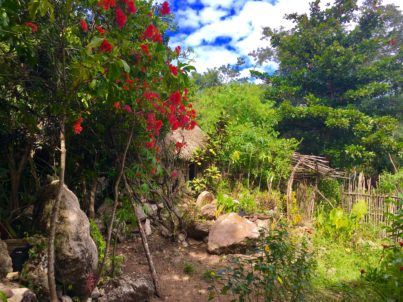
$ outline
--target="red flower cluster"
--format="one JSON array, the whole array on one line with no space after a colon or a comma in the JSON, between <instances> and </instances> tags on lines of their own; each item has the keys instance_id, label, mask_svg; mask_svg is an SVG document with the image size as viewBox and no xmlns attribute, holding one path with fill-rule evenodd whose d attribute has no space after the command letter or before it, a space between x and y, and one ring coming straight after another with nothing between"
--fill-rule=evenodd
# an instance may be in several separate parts
<instances>
[{"instance_id":1,"label":"red flower cluster","mask_svg":"<svg viewBox=\"0 0 403 302\"><path fill-rule=\"evenodd\" d=\"M145 99L149 101L158 100L160 97L158 93L152 92L146 92L143 94Z\"/></svg>"},{"instance_id":2,"label":"red flower cluster","mask_svg":"<svg viewBox=\"0 0 403 302\"><path fill-rule=\"evenodd\" d=\"M178 153L184 146L185 148L186 144L185 142L176 142L175 146Z\"/></svg>"},{"instance_id":3,"label":"red flower cluster","mask_svg":"<svg viewBox=\"0 0 403 302\"><path fill-rule=\"evenodd\" d=\"M171 174L172 179L173 178L176 178L177 176L177 171L175 170L173 170Z\"/></svg>"},{"instance_id":4,"label":"red flower cluster","mask_svg":"<svg viewBox=\"0 0 403 302\"><path fill-rule=\"evenodd\" d=\"M155 146L156 142L155 140L151 140L151 141L145 143L146 148L149 149L153 149Z\"/></svg>"},{"instance_id":5,"label":"red flower cluster","mask_svg":"<svg viewBox=\"0 0 403 302\"><path fill-rule=\"evenodd\" d=\"M146 39L151 40L155 42L163 42L162 37L157 28L152 24L150 24L146 29L143 36Z\"/></svg>"},{"instance_id":6,"label":"red flower cluster","mask_svg":"<svg viewBox=\"0 0 403 302\"><path fill-rule=\"evenodd\" d=\"M106 10L110 9L111 7L115 7L116 5L116 0L102 0L98 2L98 6L99 6Z\"/></svg>"},{"instance_id":7,"label":"red flower cluster","mask_svg":"<svg viewBox=\"0 0 403 302\"><path fill-rule=\"evenodd\" d=\"M127 4L127 8L129 12L129 13L134 14L137 12L137 9L135 5L133 0L129 0Z\"/></svg>"},{"instance_id":8,"label":"red flower cluster","mask_svg":"<svg viewBox=\"0 0 403 302\"><path fill-rule=\"evenodd\" d=\"M116 22L119 28L122 29L127 21L127 17L124 13L120 8L117 8L116 11Z\"/></svg>"},{"instance_id":9,"label":"red flower cluster","mask_svg":"<svg viewBox=\"0 0 403 302\"><path fill-rule=\"evenodd\" d=\"M161 127L162 129L163 123L161 120L156 119L155 114L153 113L149 113L147 117L147 122L146 120L147 126L147 130L151 135L155 136L159 136L160 132Z\"/></svg>"},{"instance_id":10,"label":"red flower cluster","mask_svg":"<svg viewBox=\"0 0 403 302\"><path fill-rule=\"evenodd\" d=\"M133 112L131 106L127 104L126 104L123 109L129 113L132 113Z\"/></svg>"},{"instance_id":11,"label":"red flower cluster","mask_svg":"<svg viewBox=\"0 0 403 302\"><path fill-rule=\"evenodd\" d=\"M113 47L111 43L106 39L104 39L100 47L100 51L103 52L112 52Z\"/></svg>"},{"instance_id":12,"label":"red flower cluster","mask_svg":"<svg viewBox=\"0 0 403 302\"><path fill-rule=\"evenodd\" d=\"M121 103L119 102L115 102L113 105L114 108L118 110L121 109Z\"/></svg>"},{"instance_id":13,"label":"red flower cluster","mask_svg":"<svg viewBox=\"0 0 403 302\"><path fill-rule=\"evenodd\" d=\"M80 24L83 32L87 32L88 30L88 26L85 20L86 19L81 19Z\"/></svg>"},{"instance_id":14,"label":"red flower cluster","mask_svg":"<svg viewBox=\"0 0 403 302\"><path fill-rule=\"evenodd\" d=\"M150 53L149 49L148 44L141 44L140 47L148 56Z\"/></svg>"},{"instance_id":15,"label":"red flower cluster","mask_svg":"<svg viewBox=\"0 0 403 302\"><path fill-rule=\"evenodd\" d=\"M170 64L169 67L170 71L172 75L177 76L178 74L178 69L177 67Z\"/></svg>"},{"instance_id":16,"label":"red flower cluster","mask_svg":"<svg viewBox=\"0 0 403 302\"><path fill-rule=\"evenodd\" d=\"M179 55L181 51L181 47L180 46L176 46L175 51L178 56L179 56Z\"/></svg>"},{"instance_id":17,"label":"red flower cluster","mask_svg":"<svg viewBox=\"0 0 403 302\"><path fill-rule=\"evenodd\" d=\"M91 294L95 287L95 276L93 272L90 272L87 277L86 281L86 285L85 288L87 292Z\"/></svg>"},{"instance_id":18,"label":"red flower cluster","mask_svg":"<svg viewBox=\"0 0 403 302\"><path fill-rule=\"evenodd\" d=\"M101 27L103 26L98 26L97 29L99 33L104 34L105 32L105 30Z\"/></svg>"},{"instance_id":19,"label":"red flower cluster","mask_svg":"<svg viewBox=\"0 0 403 302\"><path fill-rule=\"evenodd\" d=\"M180 104L181 100L181 95L179 91L176 91L174 92L170 95L168 99L172 105L176 105L175 106Z\"/></svg>"},{"instance_id":20,"label":"red flower cluster","mask_svg":"<svg viewBox=\"0 0 403 302\"><path fill-rule=\"evenodd\" d=\"M81 117L79 118L74 122L73 127L73 132L78 135L79 134L81 133L83 129L81 125L82 121L83 123L83 118Z\"/></svg>"},{"instance_id":21,"label":"red flower cluster","mask_svg":"<svg viewBox=\"0 0 403 302\"><path fill-rule=\"evenodd\" d=\"M396 45L397 41L397 39L395 38L393 39L388 42L390 46L392 46Z\"/></svg>"},{"instance_id":22,"label":"red flower cluster","mask_svg":"<svg viewBox=\"0 0 403 302\"><path fill-rule=\"evenodd\" d=\"M28 21L30 22L25 22L24 24L29 27L31 28L31 32L33 33L37 32L38 28L37 24L36 24L33 22Z\"/></svg>"},{"instance_id":23,"label":"red flower cluster","mask_svg":"<svg viewBox=\"0 0 403 302\"><path fill-rule=\"evenodd\" d=\"M163 3L161 7L161 13L162 15L166 15L170 14L170 9L169 5L167 1L163 2Z\"/></svg>"}]
</instances>

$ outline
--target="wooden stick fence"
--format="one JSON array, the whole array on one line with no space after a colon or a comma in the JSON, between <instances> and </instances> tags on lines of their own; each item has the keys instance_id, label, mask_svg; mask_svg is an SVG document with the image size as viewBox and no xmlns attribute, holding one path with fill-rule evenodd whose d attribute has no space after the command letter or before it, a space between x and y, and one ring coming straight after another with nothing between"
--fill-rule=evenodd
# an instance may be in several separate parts
<instances>
[{"instance_id":1,"label":"wooden stick fence","mask_svg":"<svg viewBox=\"0 0 403 302\"><path fill-rule=\"evenodd\" d=\"M386 195L378 193L372 185L371 179L366 179L362 172L356 177L352 177L344 186L344 190L342 190L342 207L346 212L350 213L355 203L361 200L365 201L368 207L368 213L364 218L365 222L368 222L378 226L383 225L388 225L389 223L385 213L395 213L398 209L398 196L392 195ZM387 202L391 200L396 202Z\"/></svg>"}]
</instances>

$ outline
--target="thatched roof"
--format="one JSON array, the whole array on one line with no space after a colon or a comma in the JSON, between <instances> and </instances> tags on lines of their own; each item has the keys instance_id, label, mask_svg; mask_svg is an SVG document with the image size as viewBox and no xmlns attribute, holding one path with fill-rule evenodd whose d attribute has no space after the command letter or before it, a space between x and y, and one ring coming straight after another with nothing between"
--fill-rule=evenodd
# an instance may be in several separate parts
<instances>
[{"instance_id":1,"label":"thatched roof","mask_svg":"<svg viewBox=\"0 0 403 302\"><path fill-rule=\"evenodd\" d=\"M201 149L205 147L207 143L207 135L202 131L200 127L196 126L192 130L178 129L168 134L164 139L164 143L166 146L170 145L174 145L178 142L186 144L181 149L178 154L179 158L186 161L190 161L192 157L195 150L199 148Z\"/></svg>"},{"instance_id":2,"label":"thatched roof","mask_svg":"<svg viewBox=\"0 0 403 302\"><path fill-rule=\"evenodd\" d=\"M297 178L301 178L317 176L321 176L337 178L344 178L345 174L341 171L334 169L329 166L329 161L324 157L312 155L306 155L296 152L293 154L292 161L295 168L296 166L295 177Z\"/></svg>"}]
</instances>

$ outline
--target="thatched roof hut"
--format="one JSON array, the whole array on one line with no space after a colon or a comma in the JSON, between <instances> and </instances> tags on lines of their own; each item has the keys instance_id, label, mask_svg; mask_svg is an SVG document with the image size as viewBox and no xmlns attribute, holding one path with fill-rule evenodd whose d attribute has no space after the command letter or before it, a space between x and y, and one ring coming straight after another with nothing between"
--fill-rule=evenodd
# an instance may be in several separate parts
<instances>
[{"instance_id":1,"label":"thatched roof hut","mask_svg":"<svg viewBox=\"0 0 403 302\"><path fill-rule=\"evenodd\" d=\"M200 127L196 126L191 130L178 129L168 134L164 139L164 145L174 145L177 143L185 143L184 147L182 147L178 153L179 159L189 162L192 158L194 151L199 148L201 149L205 147L207 143L207 135L202 131Z\"/></svg>"}]
</instances>

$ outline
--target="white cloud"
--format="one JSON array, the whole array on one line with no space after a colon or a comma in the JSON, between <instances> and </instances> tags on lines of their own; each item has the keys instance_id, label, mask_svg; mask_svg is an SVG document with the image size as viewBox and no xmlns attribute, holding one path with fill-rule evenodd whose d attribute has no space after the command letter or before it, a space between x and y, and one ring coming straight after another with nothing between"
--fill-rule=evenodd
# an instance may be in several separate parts
<instances>
[{"instance_id":1,"label":"white cloud","mask_svg":"<svg viewBox=\"0 0 403 302\"><path fill-rule=\"evenodd\" d=\"M207 24L215 22L219 22L220 18L223 17L229 13L225 10L215 9L211 7L207 7L200 12L200 20L203 24Z\"/></svg>"},{"instance_id":2,"label":"white cloud","mask_svg":"<svg viewBox=\"0 0 403 302\"><path fill-rule=\"evenodd\" d=\"M232 64L236 64L238 56L236 52L229 51L225 47L209 46L201 46L194 49L195 51L194 56L196 61L191 65L194 65L198 72L204 72L209 68L218 67L222 65Z\"/></svg>"},{"instance_id":3,"label":"white cloud","mask_svg":"<svg viewBox=\"0 0 403 302\"><path fill-rule=\"evenodd\" d=\"M175 13L175 18L178 23L179 28L197 28L201 25L200 22L200 18L197 11L190 8L188 8L184 10L180 10Z\"/></svg>"},{"instance_id":4,"label":"white cloud","mask_svg":"<svg viewBox=\"0 0 403 302\"><path fill-rule=\"evenodd\" d=\"M258 1L254 0L199 0L205 7L198 12L189 8L176 12L176 18L181 28L193 28L192 34L187 35L179 34L171 39L171 45L177 45L178 44L185 48L192 47L195 51L195 65L199 72L205 72L209 68L218 67L225 64L231 64L236 63L236 57L247 55L254 50L260 47L264 47L269 45L269 41L261 39L263 27L268 27L277 28L281 26L285 28L292 28L292 22L284 19L285 14L297 13L301 14L309 12L309 4L310 0L280 0L273 6L269 0ZM227 37L231 38L227 45L233 50L229 50L222 45L214 46L214 41L219 37ZM398 4L397 0L385 0L383 4L390 3ZM231 9L236 13L233 15L229 15ZM323 1L323 7L329 1Z\"/></svg>"}]
</instances>

